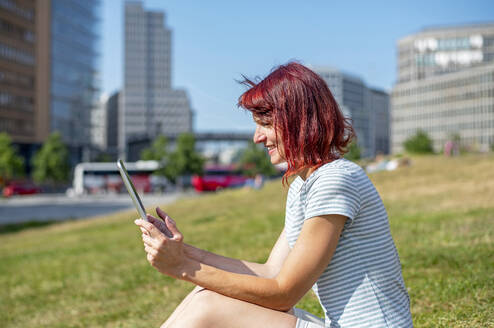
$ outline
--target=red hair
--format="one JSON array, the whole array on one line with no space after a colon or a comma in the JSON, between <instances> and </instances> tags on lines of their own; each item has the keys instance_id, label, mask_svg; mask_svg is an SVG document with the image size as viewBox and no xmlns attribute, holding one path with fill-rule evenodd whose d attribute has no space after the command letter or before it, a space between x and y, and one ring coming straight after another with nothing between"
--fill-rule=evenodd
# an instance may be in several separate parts
<instances>
[{"instance_id":1,"label":"red hair","mask_svg":"<svg viewBox=\"0 0 494 328\"><path fill-rule=\"evenodd\" d=\"M256 83L244 77L243 83L251 87L239 97L238 105L250 111L254 117L262 122L272 124L275 129L277 140L281 140L284 147L285 158L289 167L282 180L286 182L287 177L307 168L315 169L344 155L351 140L355 137L355 133L348 119L344 117L338 105L324 80L314 72L301 64L293 62L279 66L260 82Z\"/></svg>"}]
</instances>

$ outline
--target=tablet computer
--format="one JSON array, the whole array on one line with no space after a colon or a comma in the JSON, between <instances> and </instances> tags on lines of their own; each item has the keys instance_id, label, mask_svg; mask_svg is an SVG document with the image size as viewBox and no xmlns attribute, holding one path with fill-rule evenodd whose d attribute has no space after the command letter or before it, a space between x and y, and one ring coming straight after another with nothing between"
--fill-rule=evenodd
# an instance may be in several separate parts
<instances>
[{"instance_id":1,"label":"tablet computer","mask_svg":"<svg viewBox=\"0 0 494 328\"><path fill-rule=\"evenodd\" d=\"M125 167L124 163L120 158L117 162L117 166L119 170L124 183L129 194L138 212L142 219L147 221L147 217L145 209L139 196L135 188Z\"/></svg>"}]
</instances>

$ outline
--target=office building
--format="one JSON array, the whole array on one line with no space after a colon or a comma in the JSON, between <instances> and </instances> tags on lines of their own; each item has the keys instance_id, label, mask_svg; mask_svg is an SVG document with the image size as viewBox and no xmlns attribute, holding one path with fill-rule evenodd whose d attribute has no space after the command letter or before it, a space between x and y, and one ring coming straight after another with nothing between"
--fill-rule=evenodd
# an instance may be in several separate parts
<instances>
[{"instance_id":1,"label":"office building","mask_svg":"<svg viewBox=\"0 0 494 328\"><path fill-rule=\"evenodd\" d=\"M100 20L99 16L100 0L51 0L51 104L51 130L61 132L64 141L70 146L72 153L72 161L77 162L84 158L83 150L90 148L90 117L91 111L97 104L99 98L98 55L98 46L100 30Z\"/></svg>"},{"instance_id":2,"label":"office building","mask_svg":"<svg viewBox=\"0 0 494 328\"><path fill-rule=\"evenodd\" d=\"M99 154L103 153L116 159L118 155L118 118L119 98L120 92L114 92L111 96L103 95L100 99L97 106L95 106L91 114L91 143L97 149L94 149L93 153Z\"/></svg>"},{"instance_id":3,"label":"office building","mask_svg":"<svg viewBox=\"0 0 494 328\"><path fill-rule=\"evenodd\" d=\"M352 120L352 123L357 136L357 142L361 151L361 157L373 157L378 153L388 154L385 144L390 141L385 141L388 122L385 120L379 120L387 117L389 109L389 97L387 93L383 91L368 88L362 79L347 73L342 72L336 69L327 67L314 67L314 71L320 75L327 84L344 115ZM376 148L376 142L379 142L379 148Z\"/></svg>"},{"instance_id":4,"label":"office building","mask_svg":"<svg viewBox=\"0 0 494 328\"><path fill-rule=\"evenodd\" d=\"M120 150L124 153L129 139L139 137L152 138L160 134L173 135L192 131L192 114L188 97L185 91L173 89L171 71L172 66L171 49L172 45L171 30L165 26L165 16L163 12L149 11L144 9L141 2L125 2L124 78L124 86L120 108L119 145Z\"/></svg>"},{"instance_id":5,"label":"office building","mask_svg":"<svg viewBox=\"0 0 494 328\"><path fill-rule=\"evenodd\" d=\"M94 147L100 151L105 151L107 147L107 126L108 116L107 109L108 95L102 95L96 105L92 107L90 118L90 122L91 128L90 133L91 143Z\"/></svg>"},{"instance_id":6,"label":"office building","mask_svg":"<svg viewBox=\"0 0 494 328\"><path fill-rule=\"evenodd\" d=\"M90 128L89 115L98 95L97 71L98 59L97 49L99 34L99 0L61 0L21 1L5 0L0 2L0 131L6 131L18 146L27 163L32 155L51 132L60 131L64 141L70 147L71 161L74 163L81 159L84 148L88 146Z\"/></svg>"},{"instance_id":7,"label":"office building","mask_svg":"<svg viewBox=\"0 0 494 328\"><path fill-rule=\"evenodd\" d=\"M119 115L118 117L120 98L120 92L116 91L107 99L106 106L106 150L108 153L118 155L118 137Z\"/></svg>"},{"instance_id":8,"label":"office building","mask_svg":"<svg viewBox=\"0 0 494 328\"><path fill-rule=\"evenodd\" d=\"M37 4L36 2L0 1L0 132L7 132L16 144L27 145L43 141L49 133L49 125L48 72L46 68L49 62L47 41L49 37L48 7L44 4ZM29 152L29 147L23 146L21 151Z\"/></svg>"},{"instance_id":9,"label":"office building","mask_svg":"<svg viewBox=\"0 0 494 328\"><path fill-rule=\"evenodd\" d=\"M485 151L494 143L494 24L484 24L431 28L425 29L416 34L405 37L398 41L398 60L397 83L393 86L391 111L392 121L391 127L392 152L397 153L403 151L403 142L421 130L425 131L433 141L434 151L441 151L447 141L459 136L461 145L474 150Z\"/></svg>"},{"instance_id":10,"label":"office building","mask_svg":"<svg viewBox=\"0 0 494 328\"><path fill-rule=\"evenodd\" d=\"M384 154L390 154L390 99L389 94L382 90L371 88L369 90L369 99L371 111L373 115L373 119L374 149L375 155Z\"/></svg>"}]
</instances>

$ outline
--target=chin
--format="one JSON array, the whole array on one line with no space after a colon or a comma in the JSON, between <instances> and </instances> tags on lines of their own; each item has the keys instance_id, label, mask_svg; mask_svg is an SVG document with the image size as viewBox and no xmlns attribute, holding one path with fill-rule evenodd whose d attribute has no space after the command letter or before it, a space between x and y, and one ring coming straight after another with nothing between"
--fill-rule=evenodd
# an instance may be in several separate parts
<instances>
[{"instance_id":1,"label":"chin","mask_svg":"<svg viewBox=\"0 0 494 328\"><path fill-rule=\"evenodd\" d=\"M279 157L273 157L270 159L272 164L275 165L277 165L285 162L285 160Z\"/></svg>"}]
</instances>

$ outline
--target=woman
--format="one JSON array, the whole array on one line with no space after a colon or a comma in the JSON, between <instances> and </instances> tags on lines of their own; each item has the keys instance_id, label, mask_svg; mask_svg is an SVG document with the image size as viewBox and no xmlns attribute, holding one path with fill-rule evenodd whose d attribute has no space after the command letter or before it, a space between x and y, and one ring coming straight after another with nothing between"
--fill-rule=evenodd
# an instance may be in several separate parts
<instances>
[{"instance_id":1,"label":"woman","mask_svg":"<svg viewBox=\"0 0 494 328\"><path fill-rule=\"evenodd\" d=\"M195 283L198 287L189 294L162 327L412 327L409 299L403 280L398 255L390 233L386 211L376 190L361 168L341 157L354 136L353 129L344 118L325 82L311 70L298 63L289 63L276 69L258 84L246 79L245 83L251 86L239 99L239 105L251 112L256 125L253 142L264 144L274 165L287 161L288 169L283 180L284 185L290 175L295 177L289 188L286 207L285 225L266 263L260 264L226 258L183 243L183 237L172 219L158 208L157 212L163 221L148 216L151 223L140 220L135 221L142 231L148 261L163 274ZM326 315L324 321L293 307L312 286Z\"/></svg>"}]
</instances>

